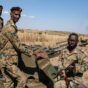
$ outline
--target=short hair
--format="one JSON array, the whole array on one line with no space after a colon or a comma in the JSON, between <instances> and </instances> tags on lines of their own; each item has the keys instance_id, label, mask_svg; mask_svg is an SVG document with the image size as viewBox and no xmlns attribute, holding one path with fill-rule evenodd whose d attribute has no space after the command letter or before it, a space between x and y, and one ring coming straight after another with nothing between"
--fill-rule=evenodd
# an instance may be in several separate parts
<instances>
[{"instance_id":1,"label":"short hair","mask_svg":"<svg viewBox=\"0 0 88 88\"><path fill-rule=\"evenodd\" d=\"M71 36L76 36L77 40L78 38L79 37L77 33L72 33L69 35L69 39Z\"/></svg>"},{"instance_id":2,"label":"short hair","mask_svg":"<svg viewBox=\"0 0 88 88\"><path fill-rule=\"evenodd\" d=\"M22 12L22 9L19 7L13 7L9 10L12 12L15 10Z\"/></svg>"},{"instance_id":3,"label":"short hair","mask_svg":"<svg viewBox=\"0 0 88 88\"><path fill-rule=\"evenodd\" d=\"M4 6L0 5L0 8L3 9L3 7Z\"/></svg>"}]
</instances>

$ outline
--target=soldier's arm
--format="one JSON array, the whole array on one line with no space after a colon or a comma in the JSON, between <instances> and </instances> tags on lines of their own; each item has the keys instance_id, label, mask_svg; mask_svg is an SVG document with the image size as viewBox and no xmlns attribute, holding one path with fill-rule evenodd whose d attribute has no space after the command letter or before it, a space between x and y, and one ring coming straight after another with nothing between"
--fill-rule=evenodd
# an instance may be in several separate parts
<instances>
[{"instance_id":1,"label":"soldier's arm","mask_svg":"<svg viewBox=\"0 0 88 88\"><path fill-rule=\"evenodd\" d=\"M84 72L88 70L88 57L84 57L86 58L83 60L82 68L84 69L82 69L83 71Z\"/></svg>"},{"instance_id":2,"label":"soldier's arm","mask_svg":"<svg viewBox=\"0 0 88 88\"><path fill-rule=\"evenodd\" d=\"M11 34L12 37L13 35L12 40L10 36L9 40L13 46L16 50L27 55L32 55L33 54L32 50L31 50L25 46L21 44L21 43L17 35Z\"/></svg>"},{"instance_id":3,"label":"soldier's arm","mask_svg":"<svg viewBox=\"0 0 88 88\"><path fill-rule=\"evenodd\" d=\"M84 72L88 70L88 56L86 50L82 50L82 53L80 55L80 59L79 64L83 65L82 66L81 68L82 72Z\"/></svg>"},{"instance_id":4,"label":"soldier's arm","mask_svg":"<svg viewBox=\"0 0 88 88\"><path fill-rule=\"evenodd\" d=\"M22 53L26 54L26 55L32 55L32 50L29 49L22 45L16 33L14 33L14 30L12 30L12 28L15 29L13 27L11 28L11 27L9 29L8 28L3 33L7 37L8 41L10 41L14 48L17 51L21 52ZM13 32L12 31L13 31Z\"/></svg>"},{"instance_id":5,"label":"soldier's arm","mask_svg":"<svg viewBox=\"0 0 88 88\"><path fill-rule=\"evenodd\" d=\"M65 69L63 65L64 65L64 62L63 51L60 51L60 53L58 57L58 65L59 63L58 68L60 70Z\"/></svg>"}]
</instances>

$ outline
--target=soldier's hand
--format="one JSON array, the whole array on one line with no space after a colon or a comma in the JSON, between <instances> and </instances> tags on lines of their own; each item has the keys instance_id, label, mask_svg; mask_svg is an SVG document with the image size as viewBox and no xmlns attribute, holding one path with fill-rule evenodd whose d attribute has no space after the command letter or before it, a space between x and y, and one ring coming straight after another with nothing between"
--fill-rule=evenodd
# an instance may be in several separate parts
<instances>
[{"instance_id":1,"label":"soldier's hand","mask_svg":"<svg viewBox=\"0 0 88 88\"><path fill-rule=\"evenodd\" d=\"M38 51L34 52L34 54L35 55L37 59L44 59L48 58L48 56L46 52L41 51Z\"/></svg>"},{"instance_id":2,"label":"soldier's hand","mask_svg":"<svg viewBox=\"0 0 88 88\"><path fill-rule=\"evenodd\" d=\"M67 77L66 76L65 70L62 70L60 74L61 77L63 78Z\"/></svg>"}]
</instances>

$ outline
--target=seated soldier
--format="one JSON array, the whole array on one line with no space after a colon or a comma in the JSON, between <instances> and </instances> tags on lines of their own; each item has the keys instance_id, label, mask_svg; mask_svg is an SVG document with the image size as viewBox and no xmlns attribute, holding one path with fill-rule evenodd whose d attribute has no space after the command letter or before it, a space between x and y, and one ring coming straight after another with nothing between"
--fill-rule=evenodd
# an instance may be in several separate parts
<instances>
[{"instance_id":1,"label":"seated soldier","mask_svg":"<svg viewBox=\"0 0 88 88\"><path fill-rule=\"evenodd\" d=\"M65 88L71 88L69 87L74 88L78 87L76 88L82 88L80 87L85 88L86 88L88 87L83 84L82 76L85 71L88 70L88 54L87 56L86 51L82 50L82 48L78 46L78 35L75 33L71 33L68 38L68 44L66 48L62 50L61 51L60 55L59 56L58 63L60 63L58 66L58 70L62 72L58 75L60 75L60 80L56 83L58 83L58 88L60 87L63 88L67 87Z\"/></svg>"}]
</instances>

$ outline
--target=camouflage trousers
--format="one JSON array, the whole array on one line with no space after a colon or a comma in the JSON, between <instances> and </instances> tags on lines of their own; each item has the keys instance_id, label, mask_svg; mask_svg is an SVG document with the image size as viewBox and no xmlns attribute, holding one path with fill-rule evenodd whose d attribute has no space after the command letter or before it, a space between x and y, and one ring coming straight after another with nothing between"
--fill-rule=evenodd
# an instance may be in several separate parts
<instances>
[{"instance_id":1,"label":"camouflage trousers","mask_svg":"<svg viewBox=\"0 0 88 88\"><path fill-rule=\"evenodd\" d=\"M24 72L23 72L18 68L16 64L17 64L17 58L15 55L14 57L7 59L9 58L1 58L0 61L0 65L1 71L5 80L4 79L3 85L4 83L4 88L14 88L14 84L13 79L12 81L11 76L17 80L17 86L15 88L25 88L27 80L27 77ZM7 74L6 73L6 72L10 74L9 75Z\"/></svg>"},{"instance_id":2,"label":"camouflage trousers","mask_svg":"<svg viewBox=\"0 0 88 88\"><path fill-rule=\"evenodd\" d=\"M59 80L61 81L56 81L54 84L54 88L67 88L66 85L65 81L63 80Z\"/></svg>"}]
</instances>

